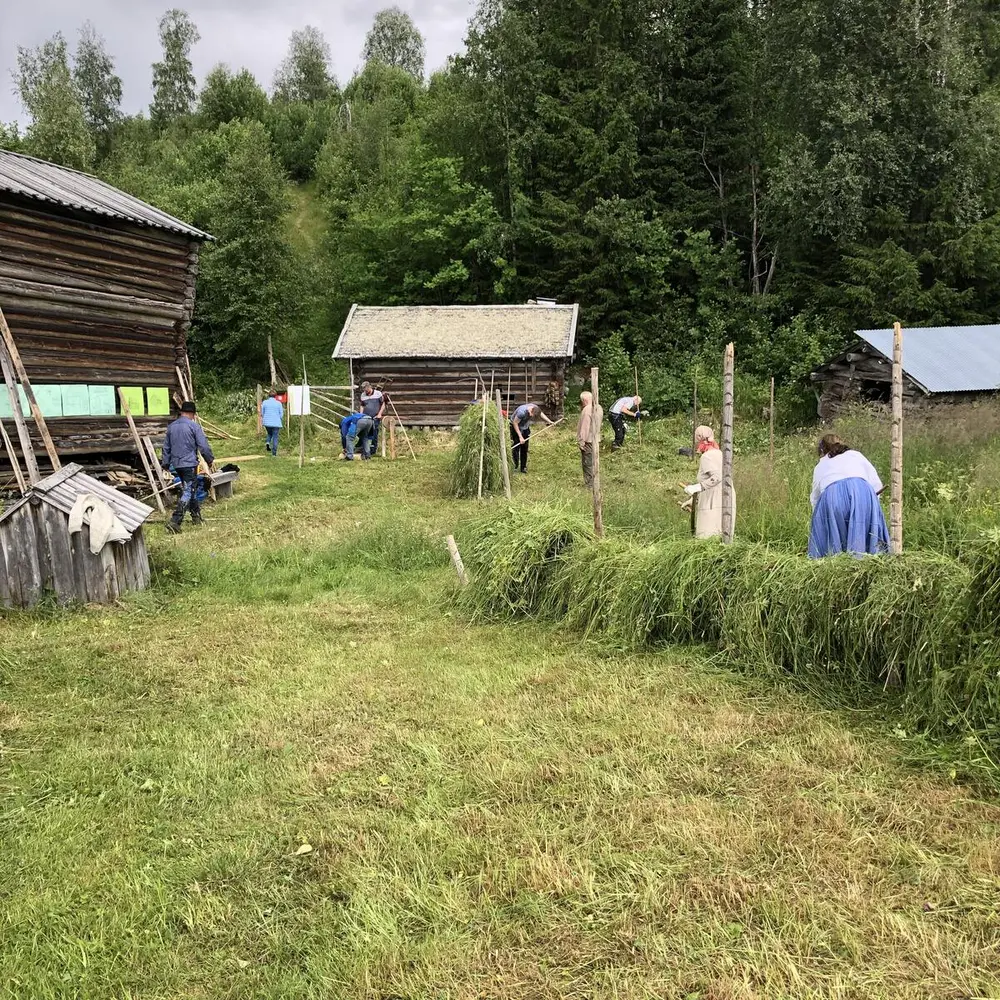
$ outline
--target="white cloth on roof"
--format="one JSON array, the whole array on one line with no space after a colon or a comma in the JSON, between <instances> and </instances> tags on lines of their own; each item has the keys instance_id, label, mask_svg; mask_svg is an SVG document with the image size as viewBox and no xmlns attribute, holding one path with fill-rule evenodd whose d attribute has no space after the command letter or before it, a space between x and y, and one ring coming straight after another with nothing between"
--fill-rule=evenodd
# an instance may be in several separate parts
<instances>
[{"instance_id":1,"label":"white cloth on roof","mask_svg":"<svg viewBox=\"0 0 1000 1000\"><path fill-rule=\"evenodd\" d=\"M90 526L90 549L93 554L99 554L109 541L125 543L132 537L111 508L102 498L92 493L86 493L77 497L69 516L69 534L81 531L84 523Z\"/></svg>"},{"instance_id":2,"label":"white cloth on roof","mask_svg":"<svg viewBox=\"0 0 1000 1000\"><path fill-rule=\"evenodd\" d=\"M858 451L849 450L835 457L825 456L820 459L814 470L811 498L812 507L815 507L825 489L834 483L848 478L860 478L866 480L876 493L882 492L884 486L876 470L869 460Z\"/></svg>"}]
</instances>

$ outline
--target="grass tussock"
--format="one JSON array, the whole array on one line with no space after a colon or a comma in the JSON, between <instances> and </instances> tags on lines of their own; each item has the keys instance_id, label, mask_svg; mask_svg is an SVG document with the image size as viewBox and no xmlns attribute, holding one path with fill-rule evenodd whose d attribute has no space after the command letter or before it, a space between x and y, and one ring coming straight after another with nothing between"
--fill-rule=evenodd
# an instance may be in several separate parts
<instances>
[{"instance_id":1,"label":"grass tussock","mask_svg":"<svg viewBox=\"0 0 1000 1000\"><path fill-rule=\"evenodd\" d=\"M484 496L493 496L503 492L503 482L500 455L501 442L506 451L510 468L511 459L506 435L501 436L498 420L498 411L495 403L489 403L486 410L485 438L483 434L483 403L477 403L467 408L460 418L457 447L453 459L451 486L451 495L457 498L471 498L479 496L480 466L482 457L482 491Z\"/></svg>"},{"instance_id":2,"label":"grass tussock","mask_svg":"<svg viewBox=\"0 0 1000 1000\"><path fill-rule=\"evenodd\" d=\"M596 543L578 516L551 507L535 511L514 508L495 514L479 528L469 553L475 583L464 598L481 616L530 615L561 622L616 649L639 649L675 643L711 643L744 672L792 675L805 684L842 687L867 697L875 690L901 694L908 717L933 730L974 730L1000 736L1000 683L994 651L1000 591L1000 550L994 541L983 541L973 565L935 553L915 552L896 558L839 558L814 561L752 543L723 544L682 540L643 544L617 536Z\"/></svg>"}]
</instances>

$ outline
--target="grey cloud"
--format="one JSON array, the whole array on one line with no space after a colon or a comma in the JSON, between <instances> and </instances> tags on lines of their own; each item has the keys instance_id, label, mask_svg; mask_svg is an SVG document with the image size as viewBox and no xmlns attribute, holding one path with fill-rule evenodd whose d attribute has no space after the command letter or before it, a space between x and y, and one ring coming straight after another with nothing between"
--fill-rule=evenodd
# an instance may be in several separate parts
<instances>
[{"instance_id":1,"label":"grey cloud","mask_svg":"<svg viewBox=\"0 0 1000 1000\"><path fill-rule=\"evenodd\" d=\"M124 85L124 109L130 114L147 108L150 98L151 65L159 56L157 25L162 12L175 4L188 10L200 30L201 39L192 56L199 81L217 62L250 69L261 83L269 88L292 31L310 23L323 31L331 45L334 71L344 83L359 66L364 37L376 11L394 0L344 0L319 4L312 0L175 0L88 0L85 4L72 0L0 0L0 121L23 120L23 112L13 90L12 78L18 46L33 47L60 30L72 44L83 21L90 19L105 38ZM398 5L409 12L426 39L429 70L443 66L449 55L461 49L467 22L474 10L474 0L396 0Z\"/></svg>"}]
</instances>

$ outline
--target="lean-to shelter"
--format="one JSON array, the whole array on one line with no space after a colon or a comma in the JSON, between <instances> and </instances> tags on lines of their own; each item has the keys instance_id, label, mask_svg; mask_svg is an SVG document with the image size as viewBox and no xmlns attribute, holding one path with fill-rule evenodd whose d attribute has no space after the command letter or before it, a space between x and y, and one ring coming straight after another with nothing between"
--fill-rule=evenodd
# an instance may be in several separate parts
<instances>
[{"instance_id":1,"label":"lean-to shelter","mask_svg":"<svg viewBox=\"0 0 1000 1000\"><path fill-rule=\"evenodd\" d=\"M21 154L0 150L0 303L58 453L62 456L123 456L136 450L116 392L123 388L141 435L160 436L177 407L174 397L182 393L177 368L187 377L187 334L192 320L199 250L209 235L94 177ZM0 419L11 420L11 403L6 389L0 392ZM28 420L36 455L46 455L33 422ZM22 398L22 413L30 413Z\"/></svg>"},{"instance_id":2,"label":"lean-to shelter","mask_svg":"<svg viewBox=\"0 0 1000 1000\"><path fill-rule=\"evenodd\" d=\"M551 417L563 414L567 367L574 353L579 306L542 302L538 304L378 307L354 305L348 317L332 356L349 364L355 384L367 380L387 391L402 421L409 426L437 428L455 426L463 410L475 399L484 382L500 390L506 407L527 401L540 402Z\"/></svg>"}]
</instances>

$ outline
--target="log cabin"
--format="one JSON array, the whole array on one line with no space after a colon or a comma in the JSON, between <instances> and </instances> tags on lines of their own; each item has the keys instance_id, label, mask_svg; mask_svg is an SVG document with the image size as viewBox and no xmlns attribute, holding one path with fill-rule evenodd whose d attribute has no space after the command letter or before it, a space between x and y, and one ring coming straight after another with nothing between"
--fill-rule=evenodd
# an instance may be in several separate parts
<instances>
[{"instance_id":1,"label":"log cabin","mask_svg":"<svg viewBox=\"0 0 1000 1000\"><path fill-rule=\"evenodd\" d=\"M177 408L174 394L182 394L177 369L188 374L187 337L194 307L199 250L209 235L91 176L24 155L0 150L0 303L60 457L83 456L92 461L130 456L136 450L116 392L123 389L141 434L159 438ZM6 390L0 392L0 419L11 419L11 401ZM40 462L46 455L32 420L27 420Z\"/></svg>"},{"instance_id":2,"label":"log cabin","mask_svg":"<svg viewBox=\"0 0 1000 1000\"><path fill-rule=\"evenodd\" d=\"M977 400L995 394L1000 388L1000 325L932 328L903 328L903 393L905 410L913 411ZM893 330L856 330L856 341L850 348L819 367L810 375L816 389L819 418L824 421L833 420L843 408L853 403L889 405L892 380Z\"/></svg>"},{"instance_id":3,"label":"log cabin","mask_svg":"<svg viewBox=\"0 0 1000 1000\"><path fill-rule=\"evenodd\" d=\"M355 385L367 380L383 388L392 400L400 420L409 427L454 428L465 408L476 399L483 382L500 390L506 408L526 401L539 402L553 420L563 415L567 369L573 355L579 311L578 305L559 305L542 300L538 304L512 305L375 307L355 305L350 312L332 356L347 363Z\"/></svg>"}]
</instances>

